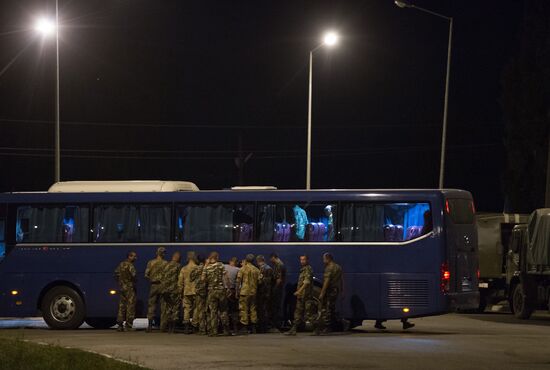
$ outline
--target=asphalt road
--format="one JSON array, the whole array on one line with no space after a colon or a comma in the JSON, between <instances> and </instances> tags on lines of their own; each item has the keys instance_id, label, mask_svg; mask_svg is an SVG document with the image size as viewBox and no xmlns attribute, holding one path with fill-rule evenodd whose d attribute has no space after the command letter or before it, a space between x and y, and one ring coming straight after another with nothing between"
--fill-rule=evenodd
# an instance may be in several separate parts
<instances>
[{"instance_id":1,"label":"asphalt road","mask_svg":"<svg viewBox=\"0 0 550 370\"><path fill-rule=\"evenodd\" d=\"M538 313L529 321L516 320L511 314L487 313L478 315L460 315L454 314L412 320L417 327L404 332L398 321L387 323L388 330L381 332L372 328L372 322L365 322L366 326L346 334L335 334L331 336L313 337L306 333L299 333L297 337L287 337L277 334L264 334L235 337L222 337L212 338L194 335L155 333L148 334L143 331L119 333L112 330L96 330L84 327L74 331L55 331L44 328L44 323L39 319L19 320L0 320L0 336L15 336L30 340L80 348L110 355L156 369L238 369L243 368L266 369L335 369L339 368L364 369L550 369L550 314ZM143 327L144 322L140 320L139 327Z\"/></svg>"}]
</instances>

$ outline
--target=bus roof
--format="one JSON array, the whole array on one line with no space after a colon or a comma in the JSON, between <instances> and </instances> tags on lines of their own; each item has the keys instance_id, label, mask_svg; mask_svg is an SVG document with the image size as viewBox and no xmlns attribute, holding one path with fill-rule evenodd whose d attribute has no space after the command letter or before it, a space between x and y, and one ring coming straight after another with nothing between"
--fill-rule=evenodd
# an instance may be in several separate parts
<instances>
[{"instance_id":1,"label":"bus roof","mask_svg":"<svg viewBox=\"0 0 550 370\"><path fill-rule=\"evenodd\" d=\"M144 202L156 203L187 202L240 202L271 201L275 202L286 201L292 202L297 201L305 201L309 202L320 201L381 201L404 202L428 200L445 197L450 198L460 198L471 199L471 194L465 190L446 189L442 190L438 189L346 189L306 190L301 189L297 190L212 190L190 191L150 191L141 192L137 191L117 192L112 191L98 192L38 192L6 193L0 194L0 203L61 203L72 202L76 203L97 202L119 203Z\"/></svg>"}]
</instances>

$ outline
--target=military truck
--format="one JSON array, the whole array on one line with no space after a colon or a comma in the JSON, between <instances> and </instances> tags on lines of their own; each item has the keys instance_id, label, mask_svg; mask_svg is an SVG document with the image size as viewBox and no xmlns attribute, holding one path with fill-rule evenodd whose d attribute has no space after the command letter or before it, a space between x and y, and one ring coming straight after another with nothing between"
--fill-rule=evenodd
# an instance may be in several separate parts
<instances>
[{"instance_id":1,"label":"military truck","mask_svg":"<svg viewBox=\"0 0 550 370\"><path fill-rule=\"evenodd\" d=\"M514 226L527 223L530 215L522 214L482 213L477 213L476 218L478 236L479 258L479 282L480 304L476 312L483 312L488 304L495 304L501 301L508 299L508 294L506 274L506 265L509 240Z\"/></svg>"},{"instance_id":2,"label":"military truck","mask_svg":"<svg viewBox=\"0 0 550 370\"><path fill-rule=\"evenodd\" d=\"M536 210L529 218L528 224L516 225L512 230L506 262L506 273L507 291L509 292L510 306L515 316L521 319L528 319L535 309L550 309L550 208Z\"/></svg>"}]
</instances>

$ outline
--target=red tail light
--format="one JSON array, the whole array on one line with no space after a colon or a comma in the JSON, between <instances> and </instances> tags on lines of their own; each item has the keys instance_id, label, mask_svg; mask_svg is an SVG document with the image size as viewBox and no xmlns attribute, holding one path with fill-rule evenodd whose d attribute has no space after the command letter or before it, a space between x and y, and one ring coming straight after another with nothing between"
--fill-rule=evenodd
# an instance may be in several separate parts
<instances>
[{"instance_id":1,"label":"red tail light","mask_svg":"<svg viewBox=\"0 0 550 370\"><path fill-rule=\"evenodd\" d=\"M473 201L471 201L470 204L470 208L472 212L472 214L475 214L476 212L475 205Z\"/></svg>"},{"instance_id":2,"label":"red tail light","mask_svg":"<svg viewBox=\"0 0 550 370\"><path fill-rule=\"evenodd\" d=\"M480 271L478 267L477 271L476 275L477 273L477 278L479 281L480 275Z\"/></svg>"},{"instance_id":3,"label":"red tail light","mask_svg":"<svg viewBox=\"0 0 550 370\"><path fill-rule=\"evenodd\" d=\"M440 282L441 291L445 293L449 291L450 287L450 280L451 274L448 267L448 263L443 263L441 266L441 284Z\"/></svg>"},{"instance_id":4,"label":"red tail light","mask_svg":"<svg viewBox=\"0 0 550 370\"><path fill-rule=\"evenodd\" d=\"M447 214L450 214L450 207L449 200L446 200L445 205L445 209Z\"/></svg>"}]
</instances>

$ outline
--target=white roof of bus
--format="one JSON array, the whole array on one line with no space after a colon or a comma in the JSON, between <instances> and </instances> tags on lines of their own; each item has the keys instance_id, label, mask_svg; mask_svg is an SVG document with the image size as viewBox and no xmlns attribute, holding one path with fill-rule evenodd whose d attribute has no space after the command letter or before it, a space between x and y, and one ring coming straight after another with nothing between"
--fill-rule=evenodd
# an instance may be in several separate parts
<instances>
[{"instance_id":1,"label":"white roof of bus","mask_svg":"<svg viewBox=\"0 0 550 370\"><path fill-rule=\"evenodd\" d=\"M67 193L90 192L167 192L190 191L199 191L199 189L193 182L175 181L144 180L138 180L134 181L77 181L59 182L54 184L49 188L48 192L53 193Z\"/></svg>"}]
</instances>

